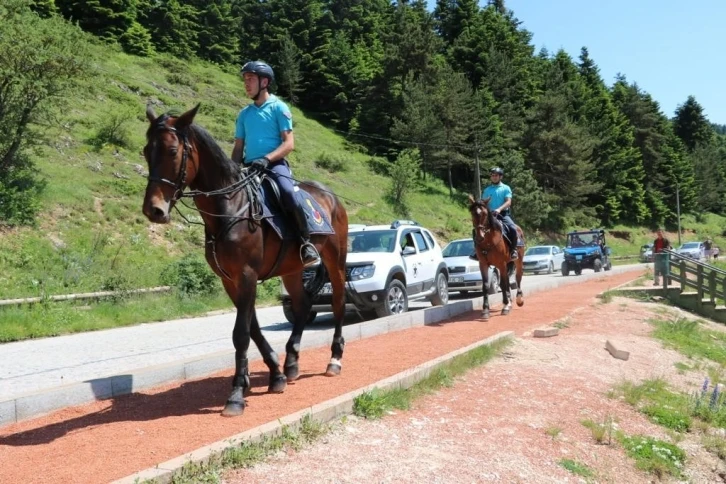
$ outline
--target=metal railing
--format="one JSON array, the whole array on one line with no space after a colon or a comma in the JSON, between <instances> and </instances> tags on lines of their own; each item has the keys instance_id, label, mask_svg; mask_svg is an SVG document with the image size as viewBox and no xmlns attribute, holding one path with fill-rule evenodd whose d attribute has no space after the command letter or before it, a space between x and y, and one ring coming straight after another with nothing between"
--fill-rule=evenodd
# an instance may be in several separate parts
<instances>
[{"instance_id":1,"label":"metal railing","mask_svg":"<svg viewBox=\"0 0 726 484\"><path fill-rule=\"evenodd\" d=\"M663 286L664 290L668 289L670 280L680 284L680 289L683 293L688 289L695 290L698 296L698 302L704 302L708 300L715 305L717 301L726 301L726 271L709 264L679 254L671 250L667 250L661 253L655 254L654 265L661 264L664 269Z\"/></svg>"}]
</instances>

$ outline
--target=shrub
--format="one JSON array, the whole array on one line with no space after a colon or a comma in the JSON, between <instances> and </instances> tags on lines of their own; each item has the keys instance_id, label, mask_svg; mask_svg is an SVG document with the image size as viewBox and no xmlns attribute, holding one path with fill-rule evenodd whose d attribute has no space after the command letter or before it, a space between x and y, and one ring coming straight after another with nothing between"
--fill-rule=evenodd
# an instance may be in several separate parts
<instances>
[{"instance_id":1,"label":"shrub","mask_svg":"<svg viewBox=\"0 0 726 484\"><path fill-rule=\"evenodd\" d=\"M206 262L199 257L194 255L186 255L182 259L171 264L161 272L161 283L174 287L178 294L182 296L186 296L204 294L210 294L219 289L218 277L211 271Z\"/></svg>"}]
</instances>

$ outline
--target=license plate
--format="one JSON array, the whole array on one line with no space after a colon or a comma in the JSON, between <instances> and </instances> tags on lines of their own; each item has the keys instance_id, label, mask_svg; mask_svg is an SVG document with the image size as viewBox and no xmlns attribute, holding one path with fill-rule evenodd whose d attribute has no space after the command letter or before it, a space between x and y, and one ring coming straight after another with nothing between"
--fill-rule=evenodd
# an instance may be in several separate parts
<instances>
[{"instance_id":1,"label":"license plate","mask_svg":"<svg viewBox=\"0 0 726 484\"><path fill-rule=\"evenodd\" d=\"M332 288L331 283L325 283L321 289L320 290L318 294L324 295L328 294L332 294Z\"/></svg>"},{"instance_id":2,"label":"license plate","mask_svg":"<svg viewBox=\"0 0 726 484\"><path fill-rule=\"evenodd\" d=\"M576 260L582 260L583 255L582 257L582 255L577 255L576 258Z\"/></svg>"},{"instance_id":3,"label":"license plate","mask_svg":"<svg viewBox=\"0 0 726 484\"><path fill-rule=\"evenodd\" d=\"M450 277L449 280L449 282L454 283L459 283L464 282L464 278L462 277Z\"/></svg>"}]
</instances>

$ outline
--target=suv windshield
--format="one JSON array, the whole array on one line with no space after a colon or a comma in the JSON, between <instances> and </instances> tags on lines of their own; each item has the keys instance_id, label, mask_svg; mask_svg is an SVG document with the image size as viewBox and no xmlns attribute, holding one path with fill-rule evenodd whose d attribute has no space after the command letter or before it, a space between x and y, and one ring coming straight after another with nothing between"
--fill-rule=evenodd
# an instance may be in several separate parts
<instances>
[{"instance_id":1,"label":"suv windshield","mask_svg":"<svg viewBox=\"0 0 726 484\"><path fill-rule=\"evenodd\" d=\"M451 257L468 256L474 253L474 245L473 240L464 240L450 243L443 251L443 257Z\"/></svg>"},{"instance_id":2,"label":"suv windshield","mask_svg":"<svg viewBox=\"0 0 726 484\"><path fill-rule=\"evenodd\" d=\"M696 249L700 247L700 243L698 242L693 242L691 243L686 243L682 245L682 248L685 249Z\"/></svg>"},{"instance_id":3,"label":"suv windshield","mask_svg":"<svg viewBox=\"0 0 726 484\"><path fill-rule=\"evenodd\" d=\"M549 247L531 247L533 248L529 248L526 252L525 255L547 255L551 252Z\"/></svg>"},{"instance_id":4,"label":"suv windshield","mask_svg":"<svg viewBox=\"0 0 726 484\"><path fill-rule=\"evenodd\" d=\"M599 233L578 233L574 234L568 234L567 245L569 247L578 247L593 246L598 245Z\"/></svg>"},{"instance_id":5,"label":"suv windshield","mask_svg":"<svg viewBox=\"0 0 726 484\"><path fill-rule=\"evenodd\" d=\"M378 252L393 252L395 245L397 231L393 230L378 230L374 231L364 231L349 233L348 237L349 253Z\"/></svg>"}]
</instances>

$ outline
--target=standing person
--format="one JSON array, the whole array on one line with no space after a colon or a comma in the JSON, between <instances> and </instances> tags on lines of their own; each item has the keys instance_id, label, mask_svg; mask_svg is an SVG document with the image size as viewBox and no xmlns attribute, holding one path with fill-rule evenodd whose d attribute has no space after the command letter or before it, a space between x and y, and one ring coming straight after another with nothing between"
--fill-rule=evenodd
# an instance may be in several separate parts
<instances>
[{"instance_id":1,"label":"standing person","mask_svg":"<svg viewBox=\"0 0 726 484\"><path fill-rule=\"evenodd\" d=\"M664 252L667 249L671 249L671 245L669 240L663 236L663 231L659 228L656 233L657 236L653 243L654 265L654 286L660 285L660 276L662 275L666 278L666 266L667 262L666 255Z\"/></svg>"},{"instance_id":2,"label":"standing person","mask_svg":"<svg viewBox=\"0 0 726 484\"><path fill-rule=\"evenodd\" d=\"M518 236L516 226L511 217L512 191L510 187L502 182L504 172L502 168L495 167L490 170L490 176L491 184L484 189L482 195L482 199L490 198L488 208L508 229L510 241L510 259L515 261L518 257L517 248Z\"/></svg>"},{"instance_id":3,"label":"standing person","mask_svg":"<svg viewBox=\"0 0 726 484\"><path fill-rule=\"evenodd\" d=\"M274 72L269 65L261 61L253 61L245 63L241 70L245 86L246 93L254 102L242 109L236 119L235 142L231 157L234 162L266 172L279 186L283 205L296 225L301 237L300 257L304 267L320 263L320 256L314 245L310 243L310 239L305 210L294 195L292 176L286 156L294 150L293 122L290 109L284 102L268 91L274 79Z\"/></svg>"},{"instance_id":4,"label":"standing person","mask_svg":"<svg viewBox=\"0 0 726 484\"><path fill-rule=\"evenodd\" d=\"M710 237L705 240L704 242L704 253L706 260L710 260L712 255L712 241Z\"/></svg>"}]
</instances>

